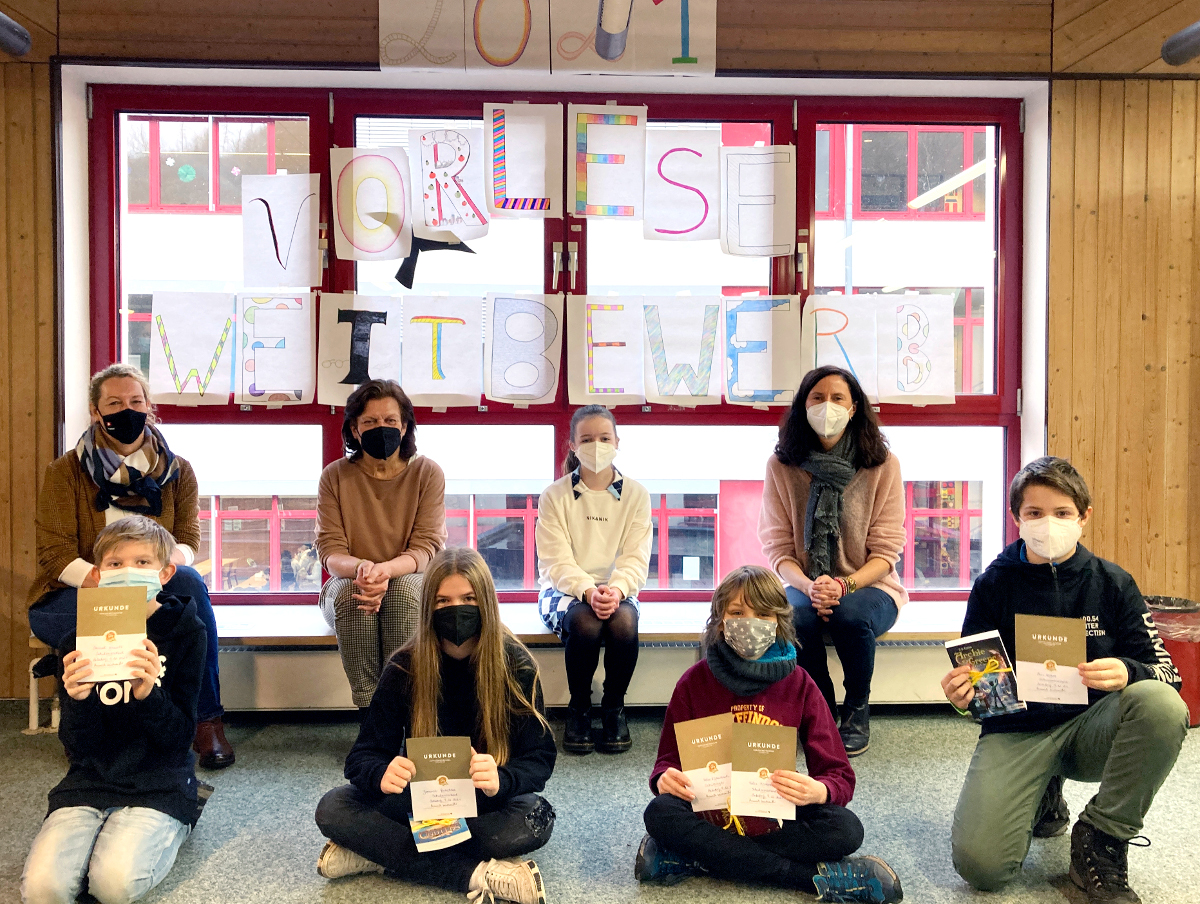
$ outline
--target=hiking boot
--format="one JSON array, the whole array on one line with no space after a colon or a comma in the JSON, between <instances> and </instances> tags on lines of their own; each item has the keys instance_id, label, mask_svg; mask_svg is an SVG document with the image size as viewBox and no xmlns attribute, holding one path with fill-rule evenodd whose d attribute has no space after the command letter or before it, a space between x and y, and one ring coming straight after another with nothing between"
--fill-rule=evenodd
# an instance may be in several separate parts
<instances>
[{"instance_id":1,"label":"hiking boot","mask_svg":"<svg viewBox=\"0 0 1200 904\"><path fill-rule=\"evenodd\" d=\"M1039 806L1039 815L1032 829L1033 837L1038 838L1056 837L1064 833L1070 820L1070 812L1062 793L1063 789L1063 777L1055 775L1050 779Z\"/></svg>"},{"instance_id":2,"label":"hiking boot","mask_svg":"<svg viewBox=\"0 0 1200 904\"><path fill-rule=\"evenodd\" d=\"M517 860L513 861L493 859L479 864L471 878L470 889L467 894L468 901L484 904L493 904L497 901L514 902L518 904L546 904L546 896L539 868L533 860Z\"/></svg>"},{"instance_id":3,"label":"hiking boot","mask_svg":"<svg viewBox=\"0 0 1200 904\"><path fill-rule=\"evenodd\" d=\"M1112 836L1081 820L1077 820L1072 831L1070 877L1075 884L1084 891L1090 904L1140 904L1141 899L1128 885L1128 869L1127 858L1129 842Z\"/></svg>"},{"instance_id":4,"label":"hiking boot","mask_svg":"<svg viewBox=\"0 0 1200 904\"><path fill-rule=\"evenodd\" d=\"M590 708L581 710L574 707L568 707L563 742L563 749L568 752L579 754L590 754L595 748L592 736L592 728Z\"/></svg>"},{"instance_id":5,"label":"hiking boot","mask_svg":"<svg viewBox=\"0 0 1200 904\"><path fill-rule=\"evenodd\" d=\"M836 862L817 863L818 874L813 878L820 902L866 902L870 904L887 904L903 900L903 892L899 878L886 862L876 856L865 856L844 859Z\"/></svg>"},{"instance_id":6,"label":"hiking boot","mask_svg":"<svg viewBox=\"0 0 1200 904\"><path fill-rule=\"evenodd\" d=\"M866 702L858 706L852 706L844 704L840 707L841 719L839 731L847 756L854 757L862 754L868 749L870 732L869 723L869 706Z\"/></svg>"},{"instance_id":7,"label":"hiking boot","mask_svg":"<svg viewBox=\"0 0 1200 904\"><path fill-rule=\"evenodd\" d=\"M318 874L327 879L334 879L352 875L370 873L384 873L384 867L331 841L327 841L318 858L317 867Z\"/></svg>"},{"instance_id":8,"label":"hiking boot","mask_svg":"<svg viewBox=\"0 0 1200 904\"><path fill-rule=\"evenodd\" d=\"M659 846L653 837L648 834L642 840L635 860L634 873L635 879L640 882L653 882L664 885L674 885L691 876L702 875L705 871L698 862L688 860Z\"/></svg>"},{"instance_id":9,"label":"hiking boot","mask_svg":"<svg viewBox=\"0 0 1200 904\"><path fill-rule=\"evenodd\" d=\"M622 753L627 751L633 746L623 707L602 708L602 737L597 749L607 753Z\"/></svg>"}]
</instances>

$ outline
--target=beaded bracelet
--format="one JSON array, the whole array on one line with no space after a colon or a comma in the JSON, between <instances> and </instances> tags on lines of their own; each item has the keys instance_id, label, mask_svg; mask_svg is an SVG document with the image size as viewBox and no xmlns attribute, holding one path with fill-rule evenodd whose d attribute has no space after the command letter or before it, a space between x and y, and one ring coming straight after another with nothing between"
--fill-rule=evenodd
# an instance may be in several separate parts
<instances>
[{"instance_id":1,"label":"beaded bracelet","mask_svg":"<svg viewBox=\"0 0 1200 904\"><path fill-rule=\"evenodd\" d=\"M834 579L840 586L842 591L841 595L842 597L846 596L850 592L849 587L846 579L839 577L835 577Z\"/></svg>"}]
</instances>

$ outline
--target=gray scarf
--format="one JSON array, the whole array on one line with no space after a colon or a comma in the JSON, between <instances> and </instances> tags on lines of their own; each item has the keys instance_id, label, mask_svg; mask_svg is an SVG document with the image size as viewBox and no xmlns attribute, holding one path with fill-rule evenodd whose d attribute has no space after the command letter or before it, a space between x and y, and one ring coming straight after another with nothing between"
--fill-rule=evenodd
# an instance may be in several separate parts
<instances>
[{"instance_id":1,"label":"gray scarf","mask_svg":"<svg viewBox=\"0 0 1200 904\"><path fill-rule=\"evenodd\" d=\"M811 578L830 574L841 537L841 519L843 507L843 491L855 474L854 459L855 447L850 431L846 430L836 445L829 452L817 451L810 452L801 467L810 473L812 478L805 517L804 539L808 560L808 573Z\"/></svg>"},{"instance_id":2,"label":"gray scarf","mask_svg":"<svg viewBox=\"0 0 1200 904\"><path fill-rule=\"evenodd\" d=\"M706 659L715 678L732 693L742 697L753 696L786 677L796 668L796 648L790 643L778 640L757 660L744 660L728 645L723 636L719 636L705 651Z\"/></svg>"}]
</instances>

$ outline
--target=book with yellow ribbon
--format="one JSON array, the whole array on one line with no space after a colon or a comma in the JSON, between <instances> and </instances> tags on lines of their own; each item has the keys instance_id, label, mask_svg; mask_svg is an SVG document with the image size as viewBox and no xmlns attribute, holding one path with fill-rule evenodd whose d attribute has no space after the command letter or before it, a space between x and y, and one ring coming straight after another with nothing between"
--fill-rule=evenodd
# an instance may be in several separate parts
<instances>
[{"instance_id":1,"label":"book with yellow ribbon","mask_svg":"<svg viewBox=\"0 0 1200 904\"><path fill-rule=\"evenodd\" d=\"M993 630L946 642L946 648L952 663L956 667L967 664L975 695L968 706L972 714L980 719L1027 710L1026 704L1018 699L1017 684L1011 660L997 631Z\"/></svg>"}]
</instances>

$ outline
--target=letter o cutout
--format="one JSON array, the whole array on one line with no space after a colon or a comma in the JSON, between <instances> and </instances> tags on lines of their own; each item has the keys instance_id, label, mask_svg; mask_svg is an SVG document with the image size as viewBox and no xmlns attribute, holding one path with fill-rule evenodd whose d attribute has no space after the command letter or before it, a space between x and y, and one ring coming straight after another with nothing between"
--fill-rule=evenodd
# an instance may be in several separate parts
<instances>
[{"instance_id":1,"label":"letter o cutout","mask_svg":"<svg viewBox=\"0 0 1200 904\"><path fill-rule=\"evenodd\" d=\"M391 160L381 155L361 155L353 158L343 169L338 178L336 200L339 228L353 247L365 253L381 253L391 247L399 238L405 222L405 184L400 172ZM384 186L387 202L386 221L375 227L366 227L357 209L358 192L363 183L373 178ZM394 217L397 222L392 226Z\"/></svg>"},{"instance_id":2,"label":"letter o cutout","mask_svg":"<svg viewBox=\"0 0 1200 904\"><path fill-rule=\"evenodd\" d=\"M531 34L532 16L530 0L522 0L523 8L523 32L518 48L512 56L504 58L494 56L486 51L483 45L481 33L481 20L483 7L487 0L477 0L473 17L473 32L474 40L477 51L482 58L491 65L497 67L509 66L519 60L526 48Z\"/></svg>"}]
</instances>

